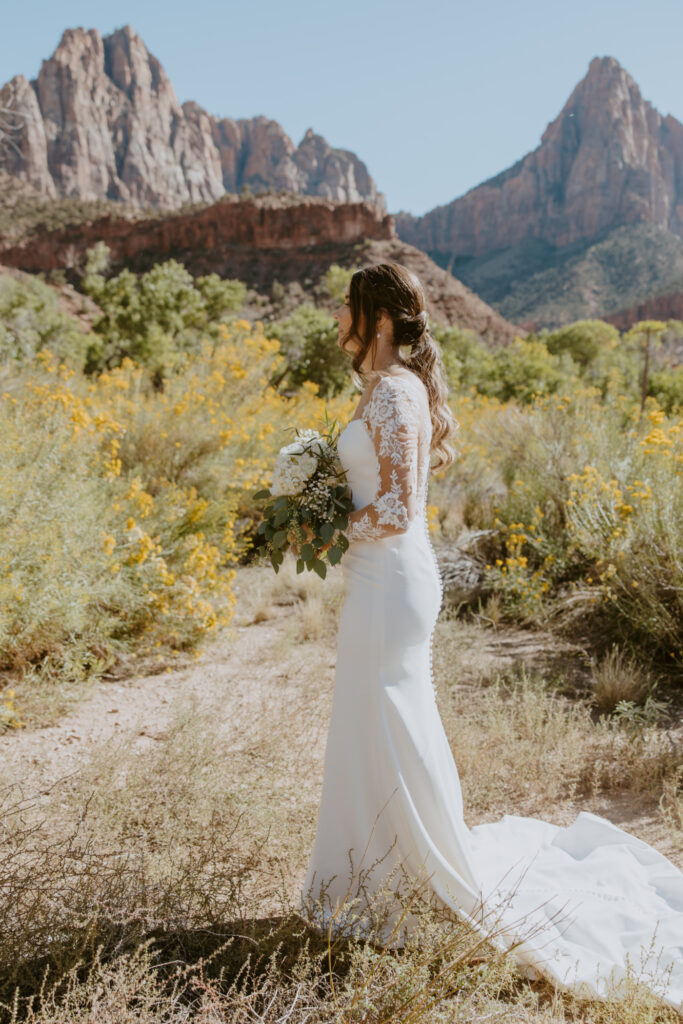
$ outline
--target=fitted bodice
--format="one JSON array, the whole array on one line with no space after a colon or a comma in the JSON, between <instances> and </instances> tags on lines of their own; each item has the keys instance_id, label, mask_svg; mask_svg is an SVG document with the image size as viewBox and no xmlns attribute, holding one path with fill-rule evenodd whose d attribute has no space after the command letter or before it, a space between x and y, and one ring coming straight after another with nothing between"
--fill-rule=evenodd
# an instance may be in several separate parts
<instances>
[{"instance_id":1,"label":"fitted bodice","mask_svg":"<svg viewBox=\"0 0 683 1024\"><path fill-rule=\"evenodd\" d=\"M350 539L377 539L406 530L413 518L422 518L426 511L432 427L427 393L420 379L411 373L404 376L388 375L375 384L358 418L353 418L339 436L338 454L350 488L354 510L367 509L367 513L351 528Z\"/></svg>"}]
</instances>

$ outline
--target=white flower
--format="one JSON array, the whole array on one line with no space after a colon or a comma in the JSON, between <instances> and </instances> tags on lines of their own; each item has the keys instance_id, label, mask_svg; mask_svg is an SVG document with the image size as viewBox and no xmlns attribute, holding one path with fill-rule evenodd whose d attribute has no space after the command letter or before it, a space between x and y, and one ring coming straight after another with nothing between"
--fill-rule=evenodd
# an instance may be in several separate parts
<instances>
[{"instance_id":1,"label":"white flower","mask_svg":"<svg viewBox=\"0 0 683 1024\"><path fill-rule=\"evenodd\" d=\"M318 461L314 455L308 452L302 451L301 447L296 442L281 449L276 459L273 471L270 491L273 496L300 494L317 467Z\"/></svg>"},{"instance_id":2,"label":"white flower","mask_svg":"<svg viewBox=\"0 0 683 1024\"><path fill-rule=\"evenodd\" d=\"M322 456L333 457L335 453L335 449L318 431L311 429L297 429L297 440L294 444L300 444L301 448L306 447L309 451L313 451Z\"/></svg>"},{"instance_id":3,"label":"white flower","mask_svg":"<svg viewBox=\"0 0 683 1024\"><path fill-rule=\"evenodd\" d=\"M273 496L302 494L306 484L318 467L319 461L323 459L331 460L336 459L336 450L317 431L310 429L297 429L297 436L295 441L281 448L274 465L270 490Z\"/></svg>"}]
</instances>

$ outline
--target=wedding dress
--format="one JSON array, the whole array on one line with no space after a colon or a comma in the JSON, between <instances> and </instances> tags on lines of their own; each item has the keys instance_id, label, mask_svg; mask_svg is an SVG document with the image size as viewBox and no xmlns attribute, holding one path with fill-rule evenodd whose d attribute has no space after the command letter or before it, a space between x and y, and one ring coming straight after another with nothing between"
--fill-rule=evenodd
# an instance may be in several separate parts
<instances>
[{"instance_id":1,"label":"wedding dress","mask_svg":"<svg viewBox=\"0 0 683 1024\"><path fill-rule=\"evenodd\" d=\"M363 880L363 897L373 894L398 864L415 877L426 871L433 895L482 934L495 934L494 945L512 950L522 973L532 979L542 975L561 988L586 998L622 997L628 972L675 1008L683 1010L683 873L657 850L594 813L581 812L569 828L509 813L496 822L466 827L459 776L438 711L432 672L432 634L442 601L441 579L426 525L431 426L427 393L420 378L403 368L397 373L379 374L360 415L350 421L339 437L338 452L351 489L354 510L347 533L350 544L341 561L346 591L340 617L333 703L325 756L324 780L316 835L299 907L318 926L340 928L353 911L353 880ZM486 917L495 908L495 929Z\"/></svg>"}]
</instances>

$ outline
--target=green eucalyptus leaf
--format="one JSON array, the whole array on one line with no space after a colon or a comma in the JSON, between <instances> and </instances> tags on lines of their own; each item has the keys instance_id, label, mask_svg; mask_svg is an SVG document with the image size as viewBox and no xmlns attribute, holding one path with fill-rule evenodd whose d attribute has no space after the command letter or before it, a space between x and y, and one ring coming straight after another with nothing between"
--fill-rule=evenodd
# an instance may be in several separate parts
<instances>
[{"instance_id":1,"label":"green eucalyptus leaf","mask_svg":"<svg viewBox=\"0 0 683 1024\"><path fill-rule=\"evenodd\" d=\"M313 563L312 568L320 577L320 578L325 579L327 571L327 568L325 563L319 559L315 559Z\"/></svg>"},{"instance_id":2,"label":"green eucalyptus leaf","mask_svg":"<svg viewBox=\"0 0 683 1024\"><path fill-rule=\"evenodd\" d=\"M256 500L265 498L270 497L270 493L269 489L262 489L252 494L252 498Z\"/></svg>"},{"instance_id":3,"label":"green eucalyptus leaf","mask_svg":"<svg viewBox=\"0 0 683 1024\"><path fill-rule=\"evenodd\" d=\"M301 557L305 560L303 561L308 561L314 558L315 552L312 544L307 542L302 546L301 551Z\"/></svg>"},{"instance_id":4,"label":"green eucalyptus leaf","mask_svg":"<svg viewBox=\"0 0 683 1024\"><path fill-rule=\"evenodd\" d=\"M296 564L296 568L297 574L304 572L305 564L302 558L298 558Z\"/></svg>"},{"instance_id":5,"label":"green eucalyptus leaf","mask_svg":"<svg viewBox=\"0 0 683 1024\"><path fill-rule=\"evenodd\" d=\"M332 565L336 565L341 559L342 555L342 551L340 547L336 544L329 548L327 554L329 563Z\"/></svg>"},{"instance_id":6,"label":"green eucalyptus leaf","mask_svg":"<svg viewBox=\"0 0 683 1024\"><path fill-rule=\"evenodd\" d=\"M281 547L287 540L287 531L283 530L279 530L273 533L271 540L273 547Z\"/></svg>"},{"instance_id":7,"label":"green eucalyptus leaf","mask_svg":"<svg viewBox=\"0 0 683 1024\"><path fill-rule=\"evenodd\" d=\"M320 534L324 543L326 544L330 542L335 532L335 526L331 523L324 523L320 529Z\"/></svg>"}]
</instances>

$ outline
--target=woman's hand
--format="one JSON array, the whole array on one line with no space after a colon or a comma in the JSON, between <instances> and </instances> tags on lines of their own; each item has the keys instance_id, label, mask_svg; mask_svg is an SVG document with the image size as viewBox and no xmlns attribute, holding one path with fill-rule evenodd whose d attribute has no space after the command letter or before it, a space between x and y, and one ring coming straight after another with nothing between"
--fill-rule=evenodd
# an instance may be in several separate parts
<instances>
[{"instance_id":1,"label":"woman's hand","mask_svg":"<svg viewBox=\"0 0 683 1024\"><path fill-rule=\"evenodd\" d=\"M292 551L298 558L299 554L299 551L293 531L288 531L288 537ZM307 524L303 523L302 526L305 536L304 543L311 542L313 541L314 535ZM331 542L323 545L319 548L315 550L318 556L329 549L332 545L332 540Z\"/></svg>"}]
</instances>

